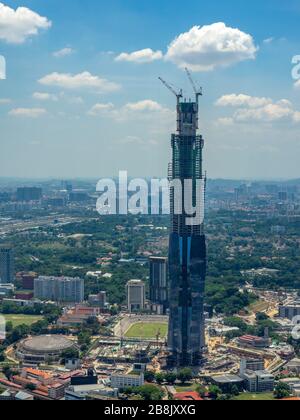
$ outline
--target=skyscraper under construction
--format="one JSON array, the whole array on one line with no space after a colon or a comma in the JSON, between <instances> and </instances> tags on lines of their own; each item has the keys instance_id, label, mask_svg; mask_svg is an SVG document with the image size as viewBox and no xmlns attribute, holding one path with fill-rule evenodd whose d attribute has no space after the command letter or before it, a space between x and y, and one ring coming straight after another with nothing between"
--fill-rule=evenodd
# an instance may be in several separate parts
<instances>
[{"instance_id":1,"label":"skyscraper under construction","mask_svg":"<svg viewBox=\"0 0 300 420\"><path fill-rule=\"evenodd\" d=\"M169 361L170 366L199 366L203 358L203 350L205 345L204 297L206 269L206 241L204 231L204 214L205 176L203 172L202 155L204 140L198 133L199 98L202 94L201 90L197 90L189 72L187 71L195 91L196 102L183 100L182 90L178 95L164 80L160 79L177 97L177 133L172 135L172 162L169 168L169 176L171 184L171 229L169 245L169 304L170 312L168 345L170 354ZM192 204L194 209L198 209L191 219L192 212L188 210L186 204L189 200ZM180 183L182 187L181 195L177 187Z\"/></svg>"}]
</instances>

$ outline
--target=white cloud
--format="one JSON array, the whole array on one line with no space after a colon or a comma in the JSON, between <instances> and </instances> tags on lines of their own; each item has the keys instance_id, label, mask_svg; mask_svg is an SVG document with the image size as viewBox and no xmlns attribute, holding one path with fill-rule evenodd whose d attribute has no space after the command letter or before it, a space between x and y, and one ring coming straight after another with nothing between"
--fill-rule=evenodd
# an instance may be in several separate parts
<instances>
[{"instance_id":1,"label":"white cloud","mask_svg":"<svg viewBox=\"0 0 300 420\"><path fill-rule=\"evenodd\" d=\"M163 118L167 120L169 117L175 120L174 112L169 109L164 107L160 104L152 100L148 99L132 103L128 103L118 108L111 103L100 103L96 104L88 111L88 115L96 117L97 116L105 116L105 118L111 118L118 122L121 122L133 120L144 120L142 121L151 120L157 118L163 114Z\"/></svg>"},{"instance_id":2,"label":"white cloud","mask_svg":"<svg viewBox=\"0 0 300 420\"><path fill-rule=\"evenodd\" d=\"M95 90L99 93L112 92L120 89L120 85L116 84L98 76L93 75L87 71L75 75L67 73L59 73L55 72L51 74L47 75L39 80L40 84L48 86L54 86L67 89L91 89Z\"/></svg>"},{"instance_id":3,"label":"white cloud","mask_svg":"<svg viewBox=\"0 0 300 420\"><path fill-rule=\"evenodd\" d=\"M153 51L153 50L149 48L141 50L130 53L122 53L114 59L116 60L114 61L121 61L139 63L147 63L162 59L163 55L162 51Z\"/></svg>"},{"instance_id":4,"label":"white cloud","mask_svg":"<svg viewBox=\"0 0 300 420\"><path fill-rule=\"evenodd\" d=\"M263 97L253 97L242 94L238 95L234 94L231 95L226 95L220 98L216 103L217 106L232 106L238 108L232 116L218 119L220 124L227 125L237 123L258 122L263 123L267 123L281 121L300 122L300 112L294 110L293 105L288 99L282 99L278 101L274 101L271 99Z\"/></svg>"},{"instance_id":5,"label":"white cloud","mask_svg":"<svg viewBox=\"0 0 300 420\"><path fill-rule=\"evenodd\" d=\"M234 122L233 118L229 117L225 117L223 118L219 118L218 121L219 124L227 126L231 126L235 123Z\"/></svg>"},{"instance_id":6,"label":"white cloud","mask_svg":"<svg viewBox=\"0 0 300 420\"><path fill-rule=\"evenodd\" d=\"M238 29L227 27L225 23L219 22L211 25L201 26L194 26L190 31L180 35L169 45L166 59L176 64L181 68L187 67L193 71L211 71L218 67L226 67L245 60L255 59L258 49L255 45L252 36L243 32Z\"/></svg>"},{"instance_id":7,"label":"white cloud","mask_svg":"<svg viewBox=\"0 0 300 420\"><path fill-rule=\"evenodd\" d=\"M130 111L144 112L145 111L162 111L164 108L158 103L152 100L145 100L141 101L133 103L129 103L125 105L125 109L129 110Z\"/></svg>"},{"instance_id":8,"label":"white cloud","mask_svg":"<svg viewBox=\"0 0 300 420\"><path fill-rule=\"evenodd\" d=\"M71 104L76 105L80 105L84 104L84 101L82 97L70 97L66 99L68 100L67 101Z\"/></svg>"},{"instance_id":9,"label":"white cloud","mask_svg":"<svg viewBox=\"0 0 300 420\"><path fill-rule=\"evenodd\" d=\"M35 92L34 94L33 92L33 98L40 101L57 101L58 99L58 97L56 95L48 93L39 92Z\"/></svg>"},{"instance_id":10,"label":"white cloud","mask_svg":"<svg viewBox=\"0 0 300 420\"><path fill-rule=\"evenodd\" d=\"M47 112L45 109L41 108L18 108L11 110L9 113L10 116L20 117L33 118L37 118L46 114Z\"/></svg>"},{"instance_id":11,"label":"white cloud","mask_svg":"<svg viewBox=\"0 0 300 420\"><path fill-rule=\"evenodd\" d=\"M216 103L217 106L223 106L221 107L229 106L238 107L247 106L251 108L255 108L266 105L272 103L272 101L270 98L260 97L253 97L248 95L242 94L232 94L228 95L225 95L218 99Z\"/></svg>"},{"instance_id":12,"label":"white cloud","mask_svg":"<svg viewBox=\"0 0 300 420\"><path fill-rule=\"evenodd\" d=\"M47 29L51 27L52 23L45 17L43 17L28 8L24 7L19 7L15 10L7 6L0 2L0 40L6 41L7 43L20 44L24 43L26 39L32 36L37 35L40 29Z\"/></svg>"},{"instance_id":13,"label":"white cloud","mask_svg":"<svg viewBox=\"0 0 300 420\"><path fill-rule=\"evenodd\" d=\"M0 105L3 105L8 104L12 102L11 99L7 98L0 98Z\"/></svg>"},{"instance_id":14,"label":"white cloud","mask_svg":"<svg viewBox=\"0 0 300 420\"><path fill-rule=\"evenodd\" d=\"M101 103L97 103L88 111L88 115L92 116L96 116L103 115L103 113L104 113L113 109L114 109L114 105L111 103L105 103L107 104Z\"/></svg>"},{"instance_id":15,"label":"white cloud","mask_svg":"<svg viewBox=\"0 0 300 420\"><path fill-rule=\"evenodd\" d=\"M300 89L300 79L297 81L296 81L294 85L296 89Z\"/></svg>"},{"instance_id":16,"label":"white cloud","mask_svg":"<svg viewBox=\"0 0 300 420\"><path fill-rule=\"evenodd\" d=\"M294 122L299 123L300 123L300 112L298 111L296 111L293 116L293 118Z\"/></svg>"},{"instance_id":17,"label":"white cloud","mask_svg":"<svg viewBox=\"0 0 300 420\"><path fill-rule=\"evenodd\" d=\"M293 109L289 106L283 104L277 103L272 103L274 104L269 104L263 107L254 109L241 109L237 110L234 116L235 121L242 122L257 121L268 122L272 122L282 120L288 118L293 118L294 113Z\"/></svg>"},{"instance_id":18,"label":"white cloud","mask_svg":"<svg viewBox=\"0 0 300 420\"><path fill-rule=\"evenodd\" d=\"M75 50L71 48L67 47L60 50L54 52L53 55L56 58L62 58L68 56L69 56L75 53Z\"/></svg>"},{"instance_id":19,"label":"white cloud","mask_svg":"<svg viewBox=\"0 0 300 420\"><path fill-rule=\"evenodd\" d=\"M264 40L263 39L263 43L268 45L269 44L273 43L275 40L275 38L274 37L270 37L268 38Z\"/></svg>"}]
</instances>

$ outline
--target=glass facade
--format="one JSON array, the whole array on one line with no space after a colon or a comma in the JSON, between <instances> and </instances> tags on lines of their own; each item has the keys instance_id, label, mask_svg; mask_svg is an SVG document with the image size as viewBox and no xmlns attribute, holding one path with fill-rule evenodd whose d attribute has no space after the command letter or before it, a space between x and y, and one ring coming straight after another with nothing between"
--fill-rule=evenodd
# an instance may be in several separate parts
<instances>
[{"instance_id":1,"label":"glass facade","mask_svg":"<svg viewBox=\"0 0 300 420\"><path fill-rule=\"evenodd\" d=\"M196 366L201 364L205 342L204 297L206 269L206 241L204 231L204 204L205 182L202 165L202 154L204 143L202 136L197 136L198 124L198 102L183 102L179 101L177 110L178 118L177 134L172 135L172 162L169 168L169 176L171 183L171 229L169 248L169 303L170 315L168 345L170 354L169 361L170 366ZM188 197L196 209L197 201L200 206L200 215L194 215L194 223L188 223L192 215L186 209L186 201ZM180 180L182 187L182 193L178 196L172 184Z\"/></svg>"}]
</instances>

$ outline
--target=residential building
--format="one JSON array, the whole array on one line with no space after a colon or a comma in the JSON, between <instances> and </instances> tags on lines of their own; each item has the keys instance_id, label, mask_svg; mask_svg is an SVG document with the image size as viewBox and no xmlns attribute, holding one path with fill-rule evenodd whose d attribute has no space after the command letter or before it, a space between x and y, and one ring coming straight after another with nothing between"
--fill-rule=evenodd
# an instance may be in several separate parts
<instances>
[{"instance_id":1,"label":"residential building","mask_svg":"<svg viewBox=\"0 0 300 420\"><path fill-rule=\"evenodd\" d=\"M37 299L69 303L80 303L84 301L84 280L79 278L61 277L47 277L41 276L34 280L34 297Z\"/></svg>"}]
</instances>

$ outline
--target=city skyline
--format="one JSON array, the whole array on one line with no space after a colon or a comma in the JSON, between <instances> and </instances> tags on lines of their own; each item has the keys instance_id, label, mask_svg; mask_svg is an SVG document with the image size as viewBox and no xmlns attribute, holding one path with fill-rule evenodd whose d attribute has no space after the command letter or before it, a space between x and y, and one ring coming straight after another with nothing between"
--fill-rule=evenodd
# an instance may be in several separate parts
<instances>
[{"instance_id":1,"label":"city skyline","mask_svg":"<svg viewBox=\"0 0 300 420\"><path fill-rule=\"evenodd\" d=\"M117 0L105 5L88 0L84 12L79 0L72 1L71 6L64 8L55 0L51 4L25 0L1 2L0 23L5 13L9 13L10 21L5 30L0 30L0 54L7 59L7 80L0 80L0 134L3 153L0 158L0 177L41 178L94 178L117 175L119 170L129 169L131 176L166 176L165 162L169 159L168 133L174 130L174 101L163 88L157 79L159 75L183 89L188 98L192 93L183 71L188 66L197 82L204 86L204 97L200 108L207 145L205 156L209 178L252 179L299 178L297 157L299 152L298 134L300 127L299 83L292 78L292 58L299 54L297 43L297 21L300 11L297 2L252 2L248 9L233 1L224 3L217 1L204 5L192 0L188 10L178 12L179 3L135 2L126 5ZM23 10L19 6L27 7L30 12L24 28L18 23ZM78 39L78 32L85 34Z\"/></svg>"}]
</instances>

